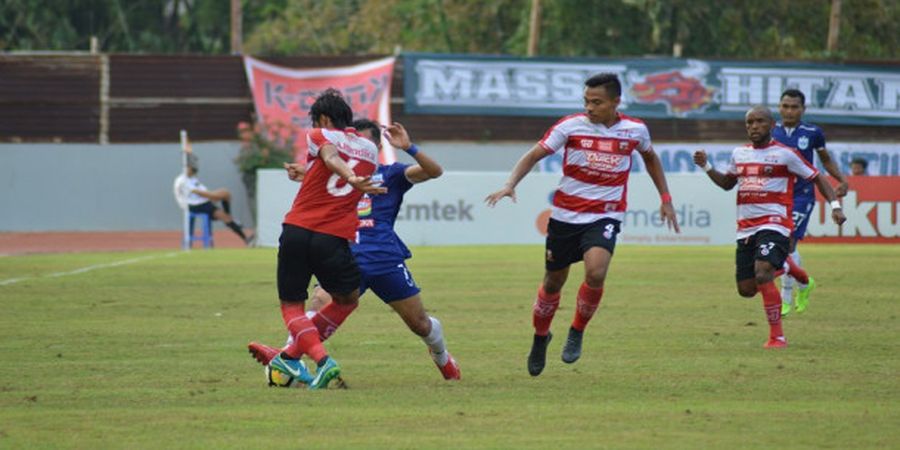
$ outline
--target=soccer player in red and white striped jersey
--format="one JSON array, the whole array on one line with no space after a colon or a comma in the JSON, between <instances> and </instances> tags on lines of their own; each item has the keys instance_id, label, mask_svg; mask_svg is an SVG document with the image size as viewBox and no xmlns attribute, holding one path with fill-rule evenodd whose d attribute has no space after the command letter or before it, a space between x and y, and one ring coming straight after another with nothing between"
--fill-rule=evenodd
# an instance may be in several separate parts
<instances>
[{"instance_id":1,"label":"soccer player in red and white striped jersey","mask_svg":"<svg viewBox=\"0 0 900 450\"><path fill-rule=\"evenodd\" d=\"M493 206L505 196L515 201L515 187L541 158L557 153L563 156L563 175L554 196L546 243L545 273L533 307L534 338L527 366L531 376L539 376L545 365L547 345L552 337L549 329L560 299L560 292L567 279L570 265L583 260L585 265L585 277L577 294L577 307L562 354L564 363L573 363L580 357L584 330L600 303L606 276L626 209L627 183L631 167L631 154L638 152L661 197L660 215L669 227L679 233L679 228L662 166L652 146L648 129L642 121L617 112L621 97L621 85L616 74L603 73L593 76L585 81L584 96L585 112L564 117L548 130L542 139L518 161L504 187L486 198L487 205Z\"/></svg>"},{"instance_id":2,"label":"soccer player in red and white striped jersey","mask_svg":"<svg viewBox=\"0 0 900 450\"><path fill-rule=\"evenodd\" d=\"M735 148L726 173L715 171L703 150L694 153L694 162L703 168L714 183L727 191L737 185L737 227L736 280L739 294L744 297L753 297L760 291L771 331L764 348L782 348L787 346L781 323L782 298L773 281L783 270L801 281L808 278L807 274L789 258L789 252L792 223L793 190L796 177L815 183L821 193L831 203L833 220L838 226L846 220L832 187L796 149L783 145L772 139L771 131L775 123L772 112L764 106L756 106L747 111L745 123L751 144Z\"/></svg>"},{"instance_id":3,"label":"soccer player in red and white striped jersey","mask_svg":"<svg viewBox=\"0 0 900 450\"><path fill-rule=\"evenodd\" d=\"M268 363L270 370L278 370L301 380L312 389L323 388L340 373L340 368L323 347L317 328L305 314L304 306L312 274L333 297L335 319L341 321L357 307L359 295L360 273L347 242L355 237L358 222L357 205L363 193L377 194L387 192L370 178L376 168L378 150L374 144L351 128L353 111L337 90L328 89L318 97L309 110L314 127L308 134L309 152L305 177L291 209L285 216L282 233L279 239L277 282L283 320L294 341ZM305 353L317 362L318 369L315 378L308 374L300 359ZM291 179L300 177L299 167L289 163L286 168ZM248 349L258 360L259 345L250 342Z\"/></svg>"}]
</instances>

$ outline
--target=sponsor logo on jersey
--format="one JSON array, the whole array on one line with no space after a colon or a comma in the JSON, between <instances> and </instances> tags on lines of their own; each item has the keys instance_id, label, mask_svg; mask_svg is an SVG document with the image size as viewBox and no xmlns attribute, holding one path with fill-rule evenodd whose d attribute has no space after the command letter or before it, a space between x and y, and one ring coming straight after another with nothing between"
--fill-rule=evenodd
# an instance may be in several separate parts
<instances>
[{"instance_id":1,"label":"sponsor logo on jersey","mask_svg":"<svg viewBox=\"0 0 900 450\"><path fill-rule=\"evenodd\" d=\"M598 170L613 170L618 168L625 156L616 154L612 154L595 152L586 152L586 159L590 168Z\"/></svg>"},{"instance_id":2,"label":"sponsor logo on jersey","mask_svg":"<svg viewBox=\"0 0 900 450\"><path fill-rule=\"evenodd\" d=\"M759 191L763 190L764 186L766 185L767 179L763 177L751 176L740 177L740 182L739 191ZM756 172L757 168L751 166L752 171Z\"/></svg>"},{"instance_id":3,"label":"sponsor logo on jersey","mask_svg":"<svg viewBox=\"0 0 900 450\"><path fill-rule=\"evenodd\" d=\"M372 201L368 194L364 194L359 200L357 208L357 212L359 217L366 217L372 214Z\"/></svg>"}]
</instances>

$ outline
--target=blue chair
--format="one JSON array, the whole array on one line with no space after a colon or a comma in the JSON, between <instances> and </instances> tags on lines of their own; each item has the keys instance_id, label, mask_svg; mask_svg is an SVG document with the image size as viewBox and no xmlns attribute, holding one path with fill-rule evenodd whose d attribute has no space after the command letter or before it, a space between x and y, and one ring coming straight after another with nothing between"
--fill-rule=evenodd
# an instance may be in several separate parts
<instances>
[{"instance_id":1,"label":"blue chair","mask_svg":"<svg viewBox=\"0 0 900 450\"><path fill-rule=\"evenodd\" d=\"M204 248L212 248L214 244L212 229L212 220L209 214L188 212L186 216L182 242L183 248L187 250L192 248L194 242L198 241L202 242ZM197 218L200 222L200 235L194 234L195 222Z\"/></svg>"}]
</instances>

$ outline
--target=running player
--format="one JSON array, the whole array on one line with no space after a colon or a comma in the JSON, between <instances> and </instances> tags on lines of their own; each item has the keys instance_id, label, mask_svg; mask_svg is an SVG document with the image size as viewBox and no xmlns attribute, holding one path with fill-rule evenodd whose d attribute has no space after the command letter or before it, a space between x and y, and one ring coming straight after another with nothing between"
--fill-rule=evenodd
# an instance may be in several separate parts
<instances>
[{"instance_id":1,"label":"running player","mask_svg":"<svg viewBox=\"0 0 900 450\"><path fill-rule=\"evenodd\" d=\"M356 242L350 248L359 265L362 274L361 295L369 288L384 302L395 310L413 333L419 336L428 347L433 360L445 379L455 380L460 378L459 366L446 348L441 322L426 313L421 298L420 291L404 261L412 254L396 233L394 227L404 195L415 184L439 177L443 173L440 165L413 144L402 124L394 123L384 133L391 145L406 151L418 164L410 165L399 163L379 166L373 178L377 182L381 182L388 190L387 194L361 197L358 209L360 219ZM331 336L347 317L341 310L342 306L332 301L331 296L323 289L316 287L307 312L315 324L323 341ZM357 120L352 124L360 134L368 138L380 148L382 130L378 124L370 120ZM265 364L265 358L274 356L279 350L256 343L258 349L257 354L263 358L259 361ZM319 309L317 313L312 313L312 309Z\"/></svg>"},{"instance_id":2,"label":"running player","mask_svg":"<svg viewBox=\"0 0 900 450\"><path fill-rule=\"evenodd\" d=\"M552 337L549 329L560 300L560 292L567 279L570 265L583 260L585 265L585 278L578 291L576 311L561 355L564 363L574 363L581 355L583 332L600 304L606 276L626 209L626 188L631 166L631 155L636 151L641 157L661 197L660 215L670 228L680 232L661 162L652 148L648 127L641 121L617 112L621 99L621 85L617 75L606 73L593 76L584 82L584 112L561 118L516 164L503 188L487 196L486 203L492 207L505 196L515 201L515 187L542 158L558 152L563 155L563 175L554 196L546 243L545 274L533 306L533 324L535 332L527 366L531 376L539 376L545 365L546 349Z\"/></svg>"},{"instance_id":3,"label":"running player","mask_svg":"<svg viewBox=\"0 0 900 450\"><path fill-rule=\"evenodd\" d=\"M706 153L701 150L694 153L694 162L704 169L713 183L728 191L738 184L737 201L737 233L736 272L737 290L741 296L750 298L760 291L770 328L769 338L764 348L782 348L788 346L782 329L781 314L782 300L773 280L783 269L802 282L808 275L788 258L789 238L793 226L791 215L795 177L814 183L832 207L832 219L838 226L846 220L833 190L815 168L794 149L779 143L773 139L771 133L775 122L771 110L762 106L755 106L746 113L745 125L752 144L734 148L727 172L723 174L715 170L709 162Z\"/></svg>"},{"instance_id":4,"label":"running player","mask_svg":"<svg viewBox=\"0 0 900 450\"><path fill-rule=\"evenodd\" d=\"M314 128L308 133L309 154L306 175L290 211L286 214L279 242L277 280L282 316L293 342L270 361L269 368L289 374L307 384L310 389L321 389L340 374L340 367L328 354L320 342L316 327L305 314L304 304L308 296L307 291L312 275L334 296L334 302L350 310L358 303L360 279L358 267L350 251L348 241L354 239L357 225L356 205L364 193L385 193L386 189L378 186L371 178L377 164L377 147L350 127L353 112L337 90L329 89L316 98L309 112ZM311 376L299 360L306 353L318 366L315 377ZM299 174L289 171L292 178Z\"/></svg>"},{"instance_id":5,"label":"running player","mask_svg":"<svg viewBox=\"0 0 900 450\"><path fill-rule=\"evenodd\" d=\"M842 174L826 148L824 134L820 127L803 121L802 117L805 112L805 95L797 89L787 89L782 94L779 105L781 122L776 124L771 136L777 141L789 147L797 149L810 164L814 164L814 151L819 157L825 170L840 183L835 190L837 197L842 197L847 194L848 186L847 178ZM789 251L792 259L797 265L802 266L799 251L797 247L798 241L804 238L811 212L815 203L815 195L813 185L802 178L797 178L794 188L792 217L794 226L790 239ZM781 295L783 300L782 315L790 314L793 301L793 288L796 282L798 286L796 305L797 314L804 312L808 305L810 294L815 287L815 282L811 277L807 283L801 283L789 275L782 277Z\"/></svg>"}]
</instances>

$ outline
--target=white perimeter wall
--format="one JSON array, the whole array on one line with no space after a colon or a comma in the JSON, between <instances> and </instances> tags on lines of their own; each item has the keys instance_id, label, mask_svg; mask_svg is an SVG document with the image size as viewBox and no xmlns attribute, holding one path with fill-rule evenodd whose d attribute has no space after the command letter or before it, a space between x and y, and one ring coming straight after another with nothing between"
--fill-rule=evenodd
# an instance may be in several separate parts
<instances>
[{"instance_id":1,"label":"white perimeter wall","mask_svg":"<svg viewBox=\"0 0 900 450\"><path fill-rule=\"evenodd\" d=\"M509 174L498 172L448 172L440 178L416 186L406 194L396 228L401 237L409 245L507 244L542 244L544 239L537 226L538 218L550 208L550 199L560 178L558 174L530 173L517 187L517 204L505 199L493 209L482 203L485 197L502 186ZM621 243L662 244L729 244L735 241L735 191L726 192L713 185L704 174L672 174L668 179L683 231L677 235L667 230L658 215L659 197L649 177L644 174L633 174L628 185L628 211L620 238ZM299 186L288 179L282 170L260 171L258 180L259 244L276 247L284 215L290 208Z\"/></svg>"},{"instance_id":2,"label":"white perimeter wall","mask_svg":"<svg viewBox=\"0 0 900 450\"><path fill-rule=\"evenodd\" d=\"M180 145L176 144L117 144L104 146L89 144L2 144L0 148L0 231L98 231L177 230L181 228L182 214L172 195L172 182L182 169ZM201 181L211 189L225 187L231 191L234 199L232 212L239 222L252 225L246 193L233 160L240 148L237 142L194 143L193 149L199 158Z\"/></svg>"}]
</instances>

